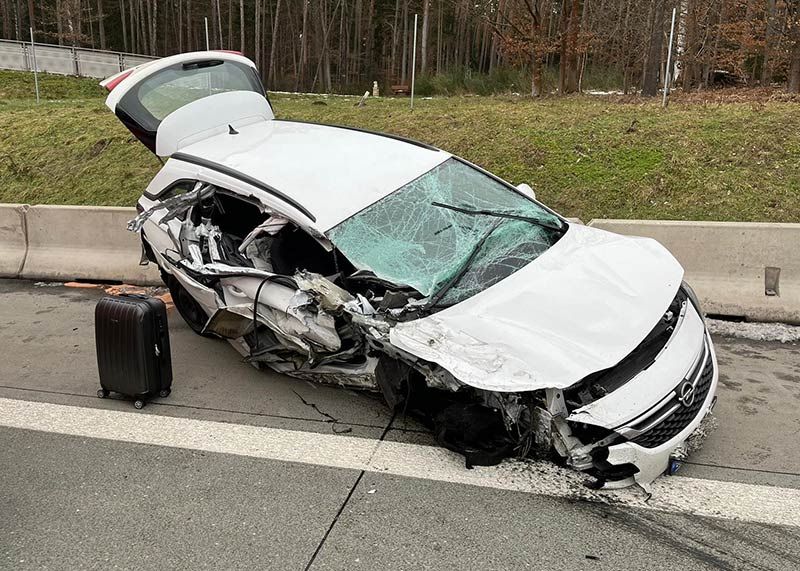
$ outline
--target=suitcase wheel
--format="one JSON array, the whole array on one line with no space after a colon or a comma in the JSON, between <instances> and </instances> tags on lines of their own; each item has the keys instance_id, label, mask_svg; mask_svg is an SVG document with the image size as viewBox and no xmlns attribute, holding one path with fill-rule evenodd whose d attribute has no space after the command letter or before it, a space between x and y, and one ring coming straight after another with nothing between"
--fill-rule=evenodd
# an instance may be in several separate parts
<instances>
[{"instance_id":1,"label":"suitcase wheel","mask_svg":"<svg viewBox=\"0 0 800 571\"><path fill-rule=\"evenodd\" d=\"M169 396L171 393L171 389L163 389L159 391L159 397L165 398Z\"/></svg>"},{"instance_id":2,"label":"suitcase wheel","mask_svg":"<svg viewBox=\"0 0 800 571\"><path fill-rule=\"evenodd\" d=\"M99 398L105 398L109 396L109 391L104 389L99 389L97 392L98 399Z\"/></svg>"},{"instance_id":3,"label":"suitcase wheel","mask_svg":"<svg viewBox=\"0 0 800 571\"><path fill-rule=\"evenodd\" d=\"M145 405L145 401L140 399L136 399L133 404L136 409L142 409Z\"/></svg>"}]
</instances>

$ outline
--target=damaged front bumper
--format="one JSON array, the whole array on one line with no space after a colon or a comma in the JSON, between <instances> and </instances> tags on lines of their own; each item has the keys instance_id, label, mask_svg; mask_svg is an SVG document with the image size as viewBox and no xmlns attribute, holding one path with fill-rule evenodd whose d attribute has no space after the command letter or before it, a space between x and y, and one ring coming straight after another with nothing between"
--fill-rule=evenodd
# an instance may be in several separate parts
<instances>
[{"instance_id":1,"label":"damaged front bumper","mask_svg":"<svg viewBox=\"0 0 800 571\"><path fill-rule=\"evenodd\" d=\"M597 446L588 453L568 457L568 462L577 468L586 470L598 478L598 484L607 488L622 487L636 483L646 487L657 477L666 473L673 473L681 461L698 448L707 435L712 425L710 414L715 404L718 381L718 369L715 352L709 334L705 332L699 358L690 371L670 393L656 405L625 425L614 429L612 440L616 442L607 446Z\"/></svg>"}]
</instances>

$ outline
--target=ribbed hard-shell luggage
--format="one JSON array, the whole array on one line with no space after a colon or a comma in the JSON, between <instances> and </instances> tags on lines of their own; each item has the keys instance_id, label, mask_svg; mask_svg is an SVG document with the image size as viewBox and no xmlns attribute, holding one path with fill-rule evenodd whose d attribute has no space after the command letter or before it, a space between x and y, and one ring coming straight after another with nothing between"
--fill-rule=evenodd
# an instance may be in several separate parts
<instances>
[{"instance_id":1,"label":"ribbed hard-shell luggage","mask_svg":"<svg viewBox=\"0 0 800 571\"><path fill-rule=\"evenodd\" d=\"M172 369L166 306L160 299L145 296L128 294L119 296L106 296L98 302L95 312L95 331L97 358L101 389L97 392L99 397L105 398L111 391L134 398L134 405L138 410L143 407L146 399L157 395L165 398L170 393L172 381Z\"/></svg>"}]
</instances>

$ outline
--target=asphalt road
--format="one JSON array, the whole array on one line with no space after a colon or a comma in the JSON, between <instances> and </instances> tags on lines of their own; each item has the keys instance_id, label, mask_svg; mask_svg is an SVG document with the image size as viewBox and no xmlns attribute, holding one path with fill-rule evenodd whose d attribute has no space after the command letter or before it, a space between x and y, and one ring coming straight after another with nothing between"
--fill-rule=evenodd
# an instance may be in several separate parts
<instances>
[{"instance_id":1,"label":"asphalt road","mask_svg":"<svg viewBox=\"0 0 800 571\"><path fill-rule=\"evenodd\" d=\"M457 457L435 446L428 432L410 419L392 418L380 400L370 395L303 382L252 369L224 342L195 337L174 312L169 313L175 380L172 395L136 412L128 401L95 398L98 386L93 333L93 310L103 290L37 286L29 282L0 281L0 569L162 569L166 568L369 569L800 569L800 456L796 449L800 427L800 346L715 338L722 375L717 408L718 428L676 477L661 478L649 500L638 490L606 496L579 491L575 478L541 465L516 463L468 471Z\"/></svg>"}]
</instances>

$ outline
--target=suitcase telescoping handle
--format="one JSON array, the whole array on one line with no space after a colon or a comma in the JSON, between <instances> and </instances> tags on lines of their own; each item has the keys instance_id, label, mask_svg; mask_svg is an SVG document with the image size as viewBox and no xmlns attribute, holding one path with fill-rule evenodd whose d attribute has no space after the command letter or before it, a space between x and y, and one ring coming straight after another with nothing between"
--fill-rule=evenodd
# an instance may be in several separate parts
<instances>
[{"instance_id":1,"label":"suitcase telescoping handle","mask_svg":"<svg viewBox=\"0 0 800 571\"><path fill-rule=\"evenodd\" d=\"M122 293L118 295L121 297L125 297L145 300L151 298L148 296L143 294L131 293Z\"/></svg>"}]
</instances>

